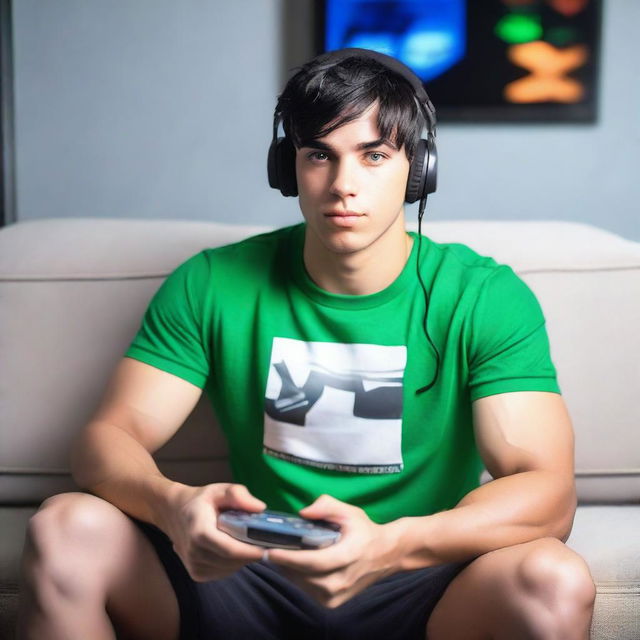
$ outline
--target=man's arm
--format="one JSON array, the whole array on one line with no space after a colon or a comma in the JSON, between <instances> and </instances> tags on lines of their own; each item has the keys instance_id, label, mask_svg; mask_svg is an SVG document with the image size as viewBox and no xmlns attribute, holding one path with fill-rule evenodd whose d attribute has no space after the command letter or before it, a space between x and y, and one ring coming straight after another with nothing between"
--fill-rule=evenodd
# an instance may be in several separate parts
<instances>
[{"instance_id":1,"label":"man's arm","mask_svg":"<svg viewBox=\"0 0 640 640\"><path fill-rule=\"evenodd\" d=\"M477 400L473 405L475 435L479 451L494 480L470 492L452 509L421 517L405 517L381 526L371 522L362 510L324 495L301 512L306 517L331 519L342 524L343 538L337 545L318 551L270 551L270 559L282 566L291 578L327 606L339 606L376 579L392 573L457 561L465 561L496 549L550 536L565 540L570 532L576 505L573 458L574 443L572 425L562 397L558 394L543 392L515 392L495 395Z\"/></svg>"},{"instance_id":2,"label":"man's arm","mask_svg":"<svg viewBox=\"0 0 640 640\"><path fill-rule=\"evenodd\" d=\"M174 435L194 408L201 394L200 388L184 380L131 358L123 358L115 370L99 408L79 436L73 448L71 466L74 479L78 485L111 502L127 513L146 521L158 524L158 515L175 483L161 474L151 455Z\"/></svg>"},{"instance_id":3,"label":"man's arm","mask_svg":"<svg viewBox=\"0 0 640 640\"><path fill-rule=\"evenodd\" d=\"M571 421L562 397L556 393L538 392L512 392L481 398L473 403L474 426L477 446L487 468L494 480L470 492L452 509L422 518L404 518L396 522L410 551L401 563L403 569L469 559L496 549L550 536L566 541L570 532L576 507L574 472L574 439Z\"/></svg>"}]
</instances>

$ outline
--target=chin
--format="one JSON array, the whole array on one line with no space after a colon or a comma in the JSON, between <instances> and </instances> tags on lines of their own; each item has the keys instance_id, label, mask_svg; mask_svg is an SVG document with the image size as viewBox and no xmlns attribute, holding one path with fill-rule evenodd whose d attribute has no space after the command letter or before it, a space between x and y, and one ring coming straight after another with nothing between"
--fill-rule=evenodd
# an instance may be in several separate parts
<instances>
[{"instance_id":1,"label":"chin","mask_svg":"<svg viewBox=\"0 0 640 640\"><path fill-rule=\"evenodd\" d=\"M323 244L326 250L334 254L341 255L346 255L353 254L365 249L373 243L373 239L351 232L343 232L338 234L333 234L333 237L327 237L321 238Z\"/></svg>"}]
</instances>

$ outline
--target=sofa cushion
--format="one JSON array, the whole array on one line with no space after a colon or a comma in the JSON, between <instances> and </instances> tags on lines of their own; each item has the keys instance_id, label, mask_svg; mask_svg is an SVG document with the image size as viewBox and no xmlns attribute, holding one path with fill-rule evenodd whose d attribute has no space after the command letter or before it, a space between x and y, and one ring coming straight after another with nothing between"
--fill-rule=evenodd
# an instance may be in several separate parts
<instances>
[{"instance_id":1,"label":"sofa cushion","mask_svg":"<svg viewBox=\"0 0 640 640\"><path fill-rule=\"evenodd\" d=\"M29 220L2 228L0 236L0 277L14 281L84 281L157 278L164 279L173 268L192 255L205 248L231 243L269 229L263 226L236 225L181 220L84 218L51 218L39 220Z\"/></svg>"},{"instance_id":2,"label":"sofa cushion","mask_svg":"<svg viewBox=\"0 0 640 640\"><path fill-rule=\"evenodd\" d=\"M638 560L638 548L640 525L640 504L632 505L597 505L581 506L577 509L572 532L566 543L586 560L597 588L597 592L592 629L592 638L640 639L640 564Z\"/></svg>"},{"instance_id":3,"label":"sofa cushion","mask_svg":"<svg viewBox=\"0 0 640 640\"><path fill-rule=\"evenodd\" d=\"M568 222L466 221L453 228L454 223L429 224L424 232L437 241L465 243L478 251L512 266L537 295L546 316L552 356L557 368L559 383L573 421L576 437L576 480L579 499L583 502L637 502L640 495L640 408L636 396L640 381L640 244L588 225Z\"/></svg>"},{"instance_id":4,"label":"sofa cushion","mask_svg":"<svg viewBox=\"0 0 640 640\"><path fill-rule=\"evenodd\" d=\"M35 507L0 507L0 639L6 639L13 638L17 613L19 595L20 565L27 523L32 514L35 513Z\"/></svg>"},{"instance_id":5,"label":"sofa cushion","mask_svg":"<svg viewBox=\"0 0 640 640\"><path fill-rule=\"evenodd\" d=\"M181 262L203 248L232 242L265 228L182 221L74 218L38 220L20 223L0 229L0 420L0 502L38 502L51 494L73 487L68 474L69 443L94 412L110 375L135 334L148 301L166 276ZM438 242L463 242L479 252L511 265L537 294L546 315L553 358L558 369L559 381L576 429L577 481L580 501L635 501L640 494L640 406L634 398L640 381L640 244L583 224L565 222L455 221L427 223L423 231ZM209 405L203 400L174 439L156 455L179 478L212 478L227 474L226 449Z\"/></svg>"},{"instance_id":6,"label":"sofa cushion","mask_svg":"<svg viewBox=\"0 0 640 640\"><path fill-rule=\"evenodd\" d=\"M263 228L179 221L84 219L50 219L16 224L0 230L0 350L3 359L0 368L0 502L17 504L36 503L55 493L75 488L69 474L69 450L71 441L96 409L109 377L134 336L148 302L163 280L178 264L203 248L232 242ZM207 400L204 396L177 436L157 454L160 466L176 479L195 484L229 477L224 443Z\"/></svg>"}]
</instances>

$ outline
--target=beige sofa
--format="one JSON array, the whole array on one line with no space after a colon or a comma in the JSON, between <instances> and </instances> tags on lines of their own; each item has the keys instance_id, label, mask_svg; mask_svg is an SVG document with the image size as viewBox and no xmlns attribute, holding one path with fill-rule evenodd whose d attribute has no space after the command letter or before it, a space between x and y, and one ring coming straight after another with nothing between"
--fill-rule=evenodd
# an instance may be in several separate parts
<instances>
[{"instance_id":1,"label":"beige sofa","mask_svg":"<svg viewBox=\"0 0 640 640\"><path fill-rule=\"evenodd\" d=\"M183 260L203 248L228 243L260 230L254 227L179 221L84 219L53 219L19 223L0 230L0 638L12 638L18 599L18 572L25 525L39 503L47 496L74 488L68 472L68 444L95 409L108 377L133 336L149 299L169 272ZM569 544L588 560L598 591L591 637L598 639L640 640L640 245L587 225L558 222L456 221L425 224L424 232L437 241L461 242L512 266L535 291L546 313L553 357L576 430L576 473L580 502ZM156 456L166 474L193 484L229 478L224 444L208 406L203 401L193 413L184 429Z\"/></svg>"}]
</instances>

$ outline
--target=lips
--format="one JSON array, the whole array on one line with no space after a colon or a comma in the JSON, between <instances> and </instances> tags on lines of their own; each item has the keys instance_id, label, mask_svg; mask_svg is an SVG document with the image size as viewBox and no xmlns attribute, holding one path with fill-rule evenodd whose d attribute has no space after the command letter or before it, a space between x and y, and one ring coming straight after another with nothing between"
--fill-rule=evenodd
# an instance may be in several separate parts
<instances>
[{"instance_id":1,"label":"lips","mask_svg":"<svg viewBox=\"0 0 640 640\"><path fill-rule=\"evenodd\" d=\"M325 213L326 216L331 217L349 218L354 217L359 217L365 214L349 210L333 210Z\"/></svg>"},{"instance_id":2,"label":"lips","mask_svg":"<svg viewBox=\"0 0 640 640\"><path fill-rule=\"evenodd\" d=\"M339 228L351 228L357 225L365 218L365 214L349 210L333 210L325 213L325 217L329 224Z\"/></svg>"}]
</instances>

